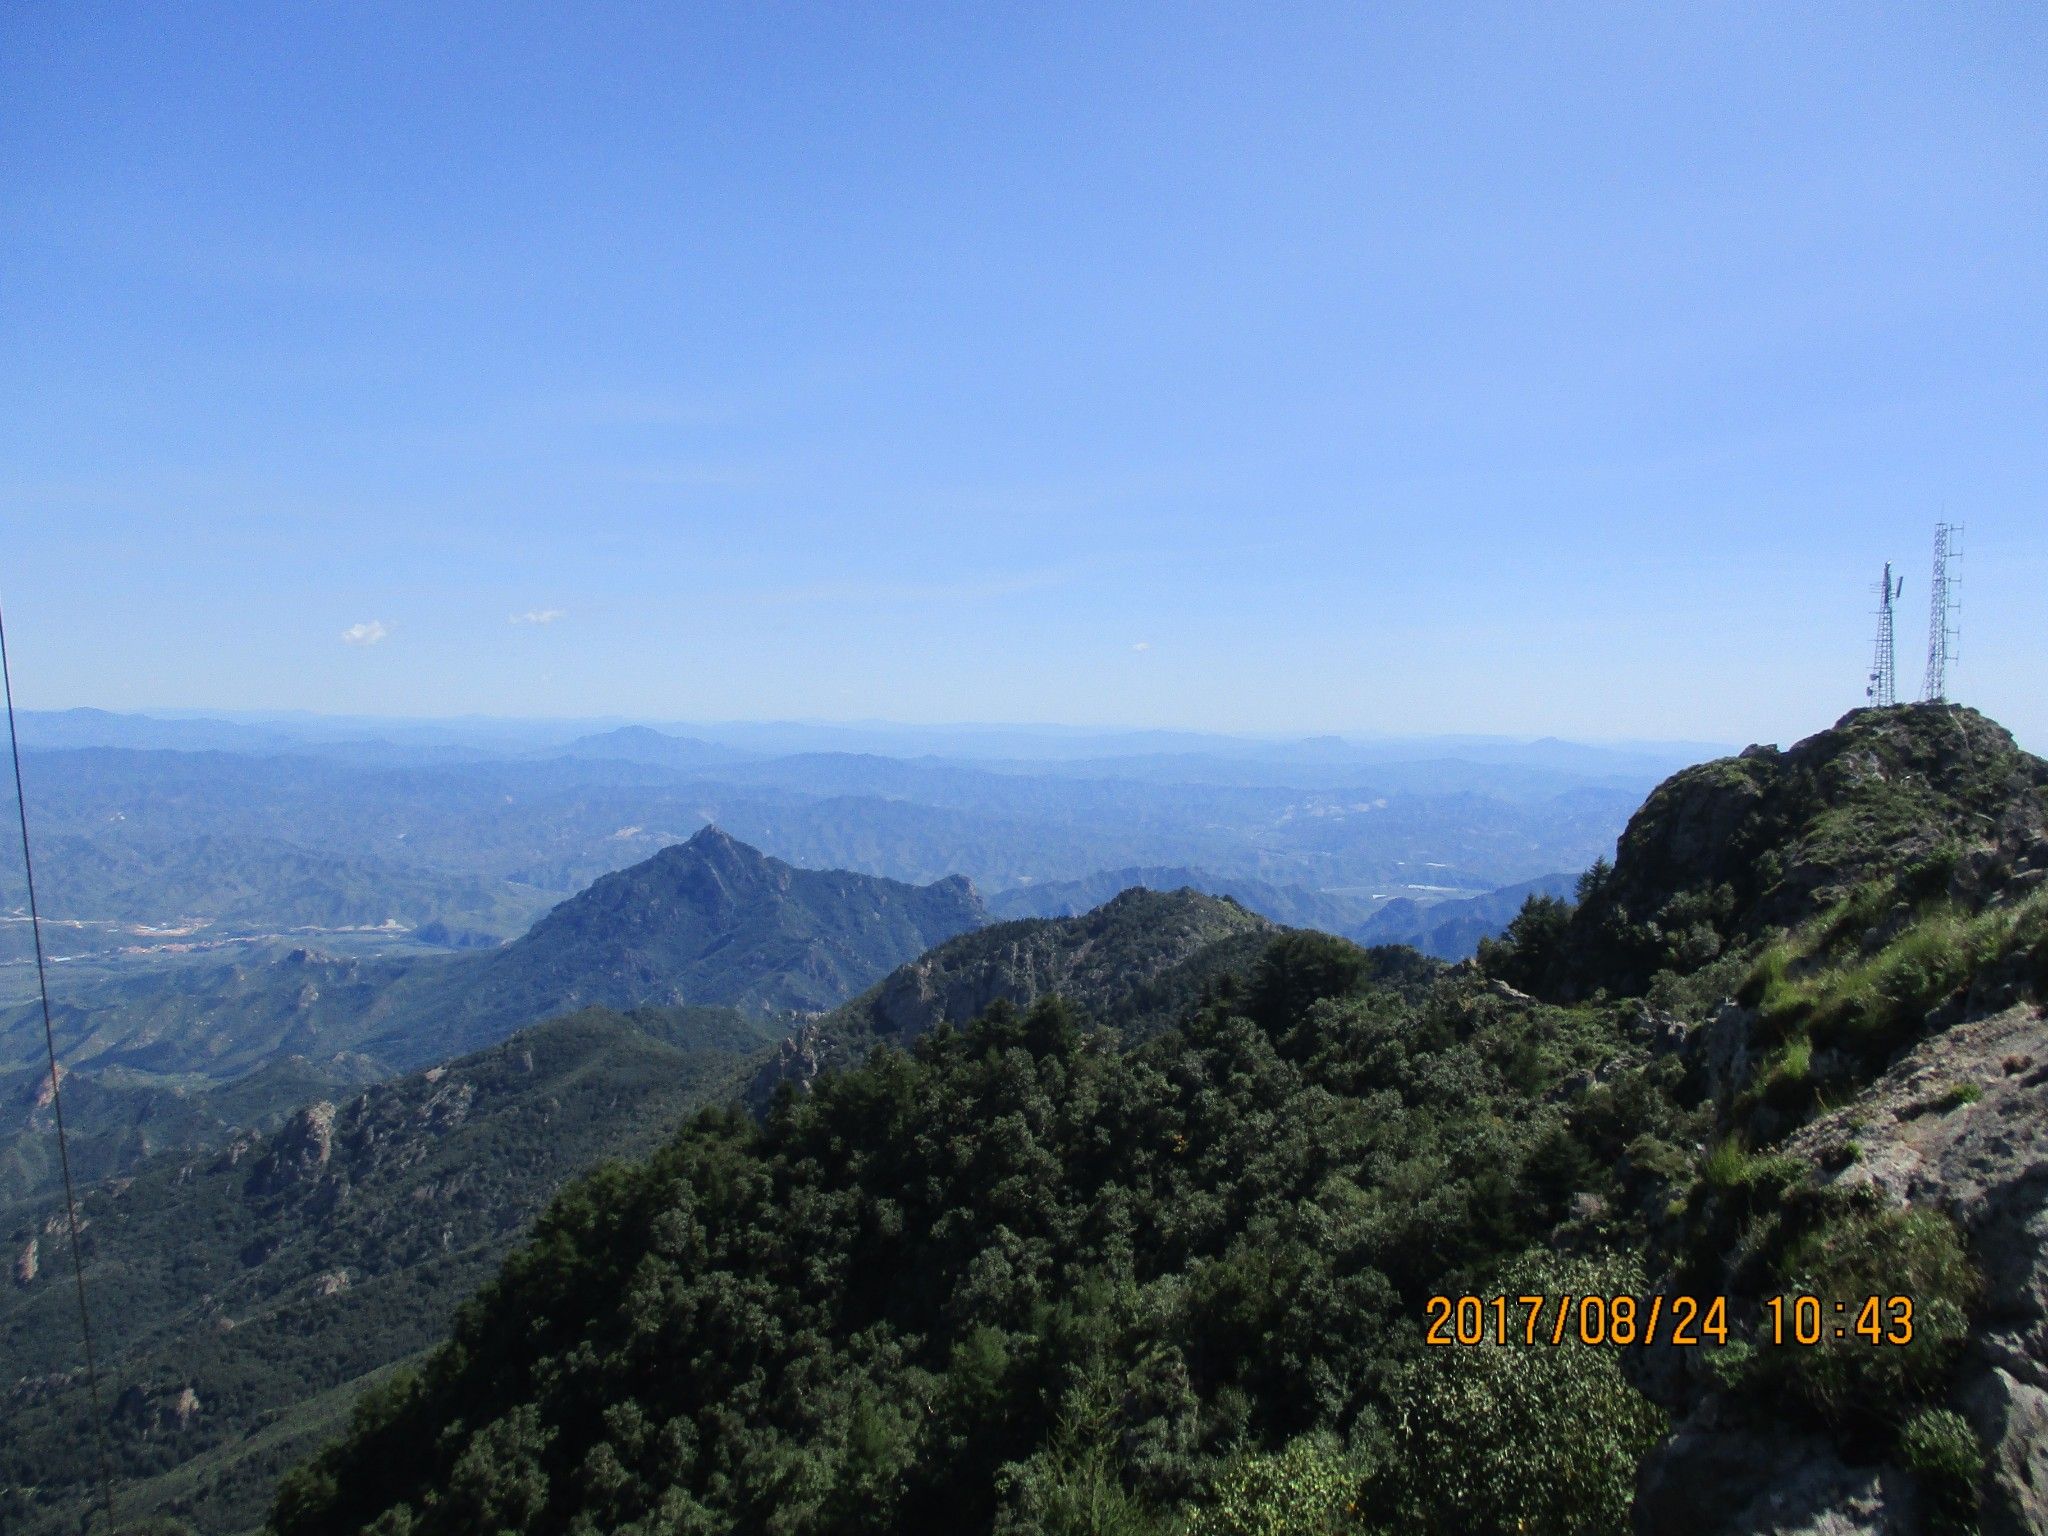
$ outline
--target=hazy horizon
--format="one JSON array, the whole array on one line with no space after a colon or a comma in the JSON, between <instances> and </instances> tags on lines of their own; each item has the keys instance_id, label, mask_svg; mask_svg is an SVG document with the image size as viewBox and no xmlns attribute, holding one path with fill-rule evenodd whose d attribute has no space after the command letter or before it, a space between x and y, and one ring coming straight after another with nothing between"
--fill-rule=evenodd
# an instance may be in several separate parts
<instances>
[{"instance_id":1,"label":"hazy horizon","mask_svg":"<svg viewBox=\"0 0 2048 1536\"><path fill-rule=\"evenodd\" d=\"M1549 742L1607 750L1642 748L1735 751L1744 743L1673 737L1578 736L1484 731L1409 732L1391 728L1332 731L1309 728L1235 731L1167 724L1145 725L1112 721L1092 723L1067 720L909 719L878 717L772 716L690 719L614 714L504 714L477 712L446 714L359 714L308 708L217 708L159 705L116 710L93 704L20 704L24 718L90 713L130 719L196 722L211 720L244 725L316 723L334 727L394 727L403 729L516 727L554 732L597 732L636 727L676 734L785 729L833 732L1008 734L1095 739L1158 738L1237 743L1279 747L1335 743L1356 746L1447 743L1538 745Z\"/></svg>"}]
</instances>

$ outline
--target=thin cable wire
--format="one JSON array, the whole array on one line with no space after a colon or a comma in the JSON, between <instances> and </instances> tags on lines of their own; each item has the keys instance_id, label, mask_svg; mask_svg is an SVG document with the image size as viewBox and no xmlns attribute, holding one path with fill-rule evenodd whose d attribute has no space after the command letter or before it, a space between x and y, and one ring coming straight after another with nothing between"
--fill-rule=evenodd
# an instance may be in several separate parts
<instances>
[{"instance_id":1,"label":"thin cable wire","mask_svg":"<svg viewBox=\"0 0 2048 1536\"><path fill-rule=\"evenodd\" d=\"M18 739L3 616L0 616L0 685L4 691L37 976L49 1064L51 1100L55 1119L92 1416L96 1438L103 1503L109 1533L116 1530L109 1448L102 1410L85 1282L77 1205L61 1102L62 1094L36 897Z\"/></svg>"}]
</instances>

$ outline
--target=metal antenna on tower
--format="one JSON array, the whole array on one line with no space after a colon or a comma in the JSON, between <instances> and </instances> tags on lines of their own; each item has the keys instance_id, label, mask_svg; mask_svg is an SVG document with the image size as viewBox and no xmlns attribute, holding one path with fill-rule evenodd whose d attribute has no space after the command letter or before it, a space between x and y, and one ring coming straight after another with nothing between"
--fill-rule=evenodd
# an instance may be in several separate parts
<instances>
[{"instance_id":1,"label":"metal antenna on tower","mask_svg":"<svg viewBox=\"0 0 2048 1536\"><path fill-rule=\"evenodd\" d=\"M1950 561L1961 558L1963 525L1943 522L1936 525L1933 554L1928 653L1923 696L1927 701L1940 702L1946 700L1946 674L1949 664L1958 660L1958 628L1955 620L1960 607L1960 577L1949 570Z\"/></svg>"},{"instance_id":2,"label":"metal antenna on tower","mask_svg":"<svg viewBox=\"0 0 2048 1536\"><path fill-rule=\"evenodd\" d=\"M1876 591L1878 599L1878 625L1873 662L1866 690L1866 697L1873 706L1888 707L1896 703L1894 602L1903 586L1902 577L1895 583L1888 561Z\"/></svg>"}]
</instances>

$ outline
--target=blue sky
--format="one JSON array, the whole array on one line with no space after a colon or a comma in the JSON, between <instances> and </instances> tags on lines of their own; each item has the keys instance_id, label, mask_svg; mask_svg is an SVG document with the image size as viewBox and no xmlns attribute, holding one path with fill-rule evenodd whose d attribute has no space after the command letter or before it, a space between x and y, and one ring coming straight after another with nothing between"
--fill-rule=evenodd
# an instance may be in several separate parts
<instances>
[{"instance_id":1,"label":"blue sky","mask_svg":"<svg viewBox=\"0 0 2048 1536\"><path fill-rule=\"evenodd\" d=\"M0 575L24 702L390 713L1017 720L1234 729L1791 739L1860 701L1877 566L1900 561L1908 680L1918 685L1930 527L1942 514L1969 524L1959 694L2048 746L2041 659L2048 572L2047 12L2032 6L105 6L25 0L0 15Z\"/></svg>"}]
</instances>

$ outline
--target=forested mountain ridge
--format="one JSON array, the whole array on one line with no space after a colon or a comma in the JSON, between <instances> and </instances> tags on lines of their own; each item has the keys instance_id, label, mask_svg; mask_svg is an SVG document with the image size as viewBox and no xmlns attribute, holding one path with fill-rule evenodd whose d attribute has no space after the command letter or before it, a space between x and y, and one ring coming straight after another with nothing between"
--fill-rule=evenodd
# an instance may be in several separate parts
<instances>
[{"instance_id":1,"label":"forested mountain ridge","mask_svg":"<svg viewBox=\"0 0 2048 1536\"><path fill-rule=\"evenodd\" d=\"M257 1522L275 1476L322 1433L346 1392L435 1341L460 1300L488 1275L561 1181L606 1158L646 1153L698 1101L727 1094L743 1059L773 1037L771 1024L732 1009L581 1011L415 1075L309 1102L270 1134L243 1134L219 1151L157 1155L125 1178L87 1189L80 1207L121 1505L132 1516L166 1510L209 1531L242 1531ZM7 1284L0 1286L1 1524L11 1531L63 1530L95 1496L95 1475L59 1201L0 1207Z\"/></svg>"},{"instance_id":2,"label":"forested mountain ridge","mask_svg":"<svg viewBox=\"0 0 2048 1536\"><path fill-rule=\"evenodd\" d=\"M603 984L633 990L667 986L699 995L635 1001L711 1001L766 1011L817 1010L833 1006L889 968L988 921L986 911L969 881L955 875L922 887L841 870L801 869L762 854L711 826L629 870L606 876L538 921L517 947L524 963L607 980ZM511 964L510 952L489 962L495 968Z\"/></svg>"},{"instance_id":3,"label":"forested mountain ridge","mask_svg":"<svg viewBox=\"0 0 2048 1536\"><path fill-rule=\"evenodd\" d=\"M1263 941L1278 931L1275 925L1235 902L1187 889L1160 891L1134 887L1076 918L1012 922L967 934L900 967L845 1010L864 1018L876 1033L906 1041L947 1021L963 1027L999 999L1023 1008L1043 996L1057 994L1075 1008L1105 1019L1132 1017L1134 1001L1147 987L1217 944L1249 936Z\"/></svg>"},{"instance_id":4,"label":"forested mountain ridge","mask_svg":"<svg viewBox=\"0 0 2048 1536\"><path fill-rule=\"evenodd\" d=\"M349 1531L777 1531L1585 1532L1634 1523L1647 1532L2030 1530L2040 1528L2046 1282L2039 1243L2048 1075L2032 1052L2048 970L2038 793L2048 769L1968 711L1926 706L1860 713L1786 754L1761 748L1653 797L1577 908L1537 898L1478 966L1389 986L1355 947L1307 934L1273 937L1246 971L1217 973L1175 1027L1127 1052L1054 1000L931 1031L780 1101L765 1123L705 1114L645 1166L610 1170L568 1191L423 1368L366 1400L347 1439L286 1482L272 1520L283 1536ZM1425 1349L1430 1294L1638 1294L1729 1294L1729 1343L1689 1352L1561 1344ZM1774 1346L1758 1335L1769 1286L1911 1291L1924 1324L1910 1348ZM1832 1118L1862 1111L1884 1155L1862 1178ZM1962 1162L1921 1157L1938 1127ZM1736 840L1752 880L1709 843Z\"/></svg>"},{"instance_id":5,"label":"forested mountain ridge","mask_svg":"<svg viewBox=\"0 0 2048 1536\"><path fill-rule=\"evenodd\" d=\"M61 1062L78 1075L122 1073L129 1081L233 1081L272 1060L301 1055L324 1065L340 1055L361 1055L364 1041L386 1019L416 996L431 994L438 970L461 963L453 957L359 959L302 946L254 963L201 958L84 987L62 974L53 988L52 1013ZM42 1055L42 1015L33 1001L0 1010L0 1060L32 1069Z\"/></svg>"},{"instance_id":6,"label":"forested mountain ridge","mask_svg":"<svg viewBox=\"0 0 2048 1536\"><path fill-rule=\"evenodd\" d=\"M909 962L825 1018L807 1023L786 1041L755 1081L751 1100L761 1105L785 1082L802 1086L827 1067L852 1065L878 1044L904 1045L943 1023L966 1025L997 1002L1024 1008L1043 996L1056 995L1087 1016L1139 1032L1195 999L1204 982L1233 969L1247 968L1278 928L1234 902L1187 889L1162 892L1127 888L1102 906L1073 918L1013 920L963 935Z\"/></svg>"},{"instance_id":7,"label":"forested mountain ridge","mask_svg":"<svg viewBox=\"0 0 2048 1536\"><path fill-rule=\"evenodd\" d=\"M1054 881L1014 888L988 899L991 915L997 919L1077 916L1094 910L1125 890L1140 887L1156 891L1169 891L1187 887L1229 899L1280 924L1347 935L1368 917L1372 904L1365 900L1247 878L1231 878L1188 866L1137 866L1098 872L1078 880Z\"/></svg>"},{"instance_id":8,"label":"forested mountain ridge","mask_svg":"<svg viewBox=\"0 0 2048 1536\"><path fill-rule=\"evenodd\" d=\"M240 1132L269 1130L297 1106L323 1096L343 1095L385 1074L366 1058L342 1055L318 1063L290 1054L274 1058L238 1080L211 1088L172 1091L151 1083L139 1084L65 1072L63 1082L66 1142L73 1175L81 1184L119 1176L158 1152L218 1146ZM58 1188L58 1149L48 1071L25 1068L0 1074L0 1209Z\"/></svg>"},{"instance_id":9,"label":"forested mountain ridge","mask_svg":"<svg viewBox=\"0 0 2048 1536\"><path fill-rule=\"evenodd\" d=\"M664 1138L691 1102L729 1098L746 1078L744 1049L771 1039L779 1021L726 1009L585 1012L530 1029L484 1051L368 1089L326 1090L271 1134L243 1134L223 1151L164 1153L86 1196L88 1279L94 1295L120 1312L103 1343L103 1374L129 1405L114 1432L123 1508L164 1512L210 1533L245 1529L265 1481L330 1423L348 1393L430 1341L461 1294L484 1278L555 1183L604 1157L645 1149ZM58 1529L90 1495L81 1381L65 1365L61 1208L48 1197L0 1213L9 1261L29 1259L29 1278L0 1295L0 1380L20 1379L0 1453L25 1470L45 1455L56 1471L4 1512L33 1530ZM1124 908L1162 913L1186 906L1176 921L1098 924L1094 938L1116 962L1094 973L1103 986L1173 971L1190 947L1217 932L1270 936L1271 925L1208 897L1135 893ZM727 890L759 857L721 841L698 871ZM239 1082L188 1100L230 1117L248 1108L214 1101L243 1089ZM626 936L641 919L664 931L658 910L623 915Z\"/></svg>"}]
</instances>

